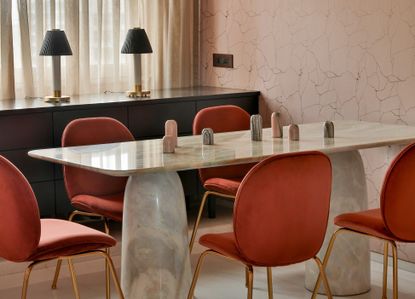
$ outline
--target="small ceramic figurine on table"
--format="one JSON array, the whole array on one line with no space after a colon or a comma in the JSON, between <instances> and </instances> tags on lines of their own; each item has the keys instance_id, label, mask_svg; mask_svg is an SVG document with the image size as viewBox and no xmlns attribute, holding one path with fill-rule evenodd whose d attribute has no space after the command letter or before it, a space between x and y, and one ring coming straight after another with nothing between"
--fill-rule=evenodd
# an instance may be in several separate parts
<instances>
[{"instance_id":1,"label":"small ceramic figurine on table","mask_svg":"<svg viewBox=\"0 0 415 299\"><path fill-rule=\"evenodd\" d=\"M300 138L299 130L299 126L296 124L291 124L289 127L289 140L294 141L298 141Z\"/></svg>"},{"instance_id":2,"label":"small ceramic figurine on table","mask_svg":"<svg viewBox=\"0 0 415 299\"><path fill-rule=\"evenodd\" d=\"M175 140L173 136L165 135L162 140L163 144L163 153L174 153L175 151Z\"/></svg>"},{"instance_id":3,"label":"small ceramic figurine on table","mask_svg":"<svg viewBox=\"0 0 415 299\"><path fill-rule=\"evenodd\" d=\"M272 136L274 138L282 138L283 136L283 129L280 123L280 114L277 112L273 112L271 116L271 120Z\"/></svg>"},{"instance_id":4,"label":"small ceramic figurine on table","mask_svg":"<svg viewBox=\"0 0 415 299\"><path fill-rule=\"evenodd\" d=\"M203 145L213 145L214 143L214 133L212 129L210 128L204 128L201 133Z\"/></svg>"},{"instance_id":5,"label":"small ceramic figurine on table","mask_svg":"<svg viewBox=\"0 0 415 299\"><path fill-rule=\"evenodd\" d=\"M250 119L251 141L261 141L262 139L262 119L261 115L257 114L258 115L252 115Z\"/></svg>"},{"instance_id":6,"label":"small ceramic figurine on table","mask_svg":"<svg viewBox=\"0 0 415 299\"><path fill-rule=\"evenodd\" d=\"M334 125L332 121L326 121L324 125L324 138L334 138Z\"/></svg>"},{"instance_id":7,"label":"small ceramic figurine on table","mask_svg":"<svg viewBox=\"0 0 415 299\"><path fill-rule=\"evenodd\" d=\"M178 146L177 142L178 136L178 129L177 122L174 120L167 120L165 123L165 136L170 136L173 138L174 146L176 147Z\"/></svg>"}]
</instances>

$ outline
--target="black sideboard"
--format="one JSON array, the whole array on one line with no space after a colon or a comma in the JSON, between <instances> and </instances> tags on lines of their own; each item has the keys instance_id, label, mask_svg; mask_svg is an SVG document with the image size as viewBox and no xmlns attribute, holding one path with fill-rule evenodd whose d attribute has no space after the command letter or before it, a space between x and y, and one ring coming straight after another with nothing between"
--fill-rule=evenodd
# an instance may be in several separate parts
<instances>
[{"instance_id":1,"label":"black sideboard","mask_svg":"<svg viewBox=\"0 0 415 299\"><path fill-rule=\"evenodd\" d=\"M0 154L12 161L26 176L34 190L37 197L42 217L61 217L66 218L72 209L66 194L64 186L61 166L31 158L26 153L33 149L59 147L62 133L66 125L73 119L85 117L107 116L117 119L126 125L137 139L161 138L164 133L164 124L167 119L176 119L180 135L192 135L192 122L197 111L210 106L230 104L239 106L251 114L258 114L258 104L259 92L211 87L195 87L188 88L161 90L153 91L151 97L143 99L131 99L122 94L88 95L73 97L70 103L56 105L47 103L39 99L4 100L0 101ZM201 191L196 171L185 171L179 173L188 199L198 198Z\"/></svg>"}]
</instances>

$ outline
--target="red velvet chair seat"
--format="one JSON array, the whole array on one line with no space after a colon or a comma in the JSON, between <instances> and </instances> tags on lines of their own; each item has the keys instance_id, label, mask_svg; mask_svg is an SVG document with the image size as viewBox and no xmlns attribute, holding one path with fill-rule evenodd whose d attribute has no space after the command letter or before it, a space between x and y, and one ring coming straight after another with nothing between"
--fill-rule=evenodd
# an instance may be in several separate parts
<instances>
[{"instance_id":1,"label":"red velvet chair seat","mask_svg":"<svg viewBox=\"0 0 415 299\"><path fill-rule=\"evenodd\" d=\"M231 178L233 179L225 178L213 178L207 179L204 183L204 187L206 190L220 193L233 196L236 196L237 191L240 184L243 179L243 177L239 178Z\"/></svg>"},{"instance_id":2,"label":"red velvet chair seat","mask_svg":"<svg viewBox=\"0 0 415 299\"><path fill-rule=\"evenodd\" d=\"M87 212L94 213L101 215L109 219L121 222L123 215L123 204L124 192L115 194L96 196L83 194L73 197L71 201L72 205L77 209Z\"/></svg>"},{"instance_id":3,"label":"red velvet chair seat","mask_svg":"<svg viewBox=\"0 0 415 299\"><path fill-rule=\"evenodd\" d=\"M384 223L381 212L381 209L372 209L364 211L352 213L348 213L337 216L334 220L334 223L338 226L350 229L352 230L381 238L389 240L400 241L393 234L389 232Z\"/></svg>"},{"instance_id":4,"label":"red velvet chair seat","mask_svg":"<svg viewBox=\"0 0 415 299\"><path fill-rule=\"evenodd\" d=\"M88 251L106 248L115 246L116 240L112 237L106 234L79 224L62 220L54 219L41 219L41 233L39 245L32 255L26 260L31 261L36 261L56 258L62 256L67 256Z\"/></svg>"},{"instance_id":5,"label":"red velvet chair seat","mask_svg":"<svg viewBox=\"0 0 415 299\"><path fill-rule=\"evenodd\" d=\"M226 233L210 234L206 234L200 237L199 242L201 245L213 250L224 255L238 260L242 262L246 262L241 256L236 244L235 236L233 232L228 232Z\"/></svg>"}]
</instances>

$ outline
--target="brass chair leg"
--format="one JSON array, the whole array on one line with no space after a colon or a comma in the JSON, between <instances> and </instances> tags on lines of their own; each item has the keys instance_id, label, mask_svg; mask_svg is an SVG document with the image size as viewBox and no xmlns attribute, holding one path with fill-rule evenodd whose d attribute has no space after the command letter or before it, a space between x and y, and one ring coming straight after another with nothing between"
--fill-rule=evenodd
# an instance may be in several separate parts
<instances>
[{"instance_id":1,"label":"brass chair leg","mask_svg":"<svg viewBox=\"0 0 415 299\"><path fill-rule=\"evenodd\" d=\"M271 267L267 267L267 275L268 291L268 297L269 299L273 299L273 290L272 273L272 269Z\"/></svg>"},{"instance_id":2,"label":"brass chair leg","mask_svg":"<svg viewBox=\"0 0 415 299\"><path fill-rule=\"evenodd\" d=\"M249 282L248 284L248 279L249 273L248 269L245 267L245 287L248 288Z\"/></svg>"},{"instance_id":3,"label":"brass chair leg","mask_svg":"<svg viewBox=\"0 0 415 299\"><path fill-rule=\"evenodd\" d=\"M206 201L210 193L209 192L205 192L202 199L199 209L198 213L193 229L189 245L189 253L191 253L193 248L196 236L197 231L199 226L202 215Z\"/></svg>"},{"instance_id":4,"label":"brass chair leg","mask_svg":"<svg viewBox=\"0 0 415 299\"><path fill-rule=\"evenodd\" d=\"M251 266L246 266L247 271L248 275L248 284L247 299L252 299L253 295L253 267ZM188 299L190 299L189 297Z\"/></svg>"},{"instance_id":5,"label":"brass chair leg","mask_svg":"<svg viewBox=\"0 0 415 299\"><path fill-rule=\"evenodd\" d=\"M105 259L105 270L106 288L106 299L110 299L111 295L110 275L110 271L107 259ZM104 217L103 219L104 221L104 227L105 233L109 235L109 231L110 231L109 227L109 223L108 219ZM110 255L110 249L108 248L105 250L108 256Z\"/></svg>"},{"instance_id":6,"label":"brass chair leg","mask_svg":"<svg viewBox=\"0 0 415 299\"><path fill-rule=\"evenodd\" d=\"M393 299L398 299L398 255L396 243L392 241L390 241L391 247L392 247L393 263Z\"/></svg>"},{"instance_id":7,"label":"brass chair leg","mask_svg":"<svg viewBox=\"0 0 415 299\"><path fill-rule=\"evenodd\" d=\"M201 268L205 257L210 253L211 253L211 250L205 250L200 256L198 260L197 264L193 277L191 285L189 291L187 299L193 299L195 287L196 287L197 280L198 280Z\"/></svg>"},{"instance_id":8,"label":"brass chair leg","mask_svg":"<svg viewBox=\"0 0 415 299\"><path fill-rule=\"evenodd\" d=\"M75 297L77 299L81 298L80 297L79 292L76 275L73 264L71 258L69 258L67 259L69 267L69 268L71 275L72 281Z\"/></svg>"},{"instance_id":9,"label":"brass chair leg","mask_svg":"<svg viewBox=\"0 0 415 299\"><path fill-rule=\"evenodd\" d=\"M316 263L319 269L319 276L321 276L323 280L323 282L326 292L327 297L330 299L332 299L332 296L330 288L327 277L325 272L325 268L322 263L320 259L318 257L314 257L313 259ZM314 296L314 293L313 294Z\"/></svg>"},{"instance_id":10,"label":"brass chair leg","mask_svg":"<svg viewBox=\"0 0 415 299\"><path fill-rule=\"evenodd\" d=\"M34 265L35 265L35 263L31 263L27 268L24 274L24 279L22 289L21 299L26 299L28 286L29 282L30 275Z\"/></svg>"},{"instance_id":11,"label":"brass chair leg","mask_svg":"<svg viewBox=\"0 0 415 299\"><path fill-rule=\"evenodd\" d=\"M58 288L57 287L57 283L60 273L62 262L62 260L60 259L58 259L57 262L54 276L51 288L54 289Z\"/></svg>"},{"instance_id":12,"label":"brass chair leg","mask_svg":"<svg viewBox=\"0 0 415 299\"><path fill-rule=\"evenodd\" d=\"M383 278L382 295L382 299L387 299L387 291L388 285L387 281L388 267L388 254L389 250L388 246L389 244L386 240L384 243L384 252L383 271Z\"/></svg>"},{"instance_id":13,"label":"brass chair leg","mask_svg":"<svg viewBox=\"0 0 415 299\"><path fill-rule=\"evenodd\" d=\"M113 280L118 292L120 299L124 299L124 295L122 290L120 284L118 277L115 271L115 267L114 266L111 258L106 252L102 252L102 253L105 257L106 261L110 271L112 274Z\"/></svg>"},{"instance_id":14,"label":"brass chair leg","mask_svg":"<svg viewBox=\"0 0 415 299\"><path fill-rule=\"evenodd\" d=\"M312 299L315 299L318 293L318 290L321 282L322 276L323 274L325 277L325 270L327 265L336 239L339 234L345 230L344 228L340 228L335 232L331 238L325 255L323 260L322 267L324 273L323 273L320 271L315 285L312 297Z\"/></svg>"}]
</instances>

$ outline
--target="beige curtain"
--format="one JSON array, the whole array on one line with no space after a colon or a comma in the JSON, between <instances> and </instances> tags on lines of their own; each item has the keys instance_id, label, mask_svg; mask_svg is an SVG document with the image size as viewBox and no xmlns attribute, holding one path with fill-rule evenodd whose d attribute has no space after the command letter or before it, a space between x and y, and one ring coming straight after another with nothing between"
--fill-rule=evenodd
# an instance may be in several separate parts
<instances>
[{"instance_id":1,"label":"beige curtain","mask_svg":"<svg viewBox=\"0 0 415 299\"><path fill-rule=\"evenodd\" d=\"M134 27L146 28L154 53L143 55L143 80L144 88L156 89L163 88L188 87L195 84L197 76L197 35L195 31L198 26L198 0L1 0L0 29L1 33L0 48L0 60L1 98L21 98L27 96L42 96L50 93L52 88L51 67L51 57L39 57L39 52L46 30L56 28L65 30L74 55L62 57L62 92L70 95L100 93L107 91L124 91L132 87L132 56L119 53L128 29Z\"/></svg>"}]
</instances>

